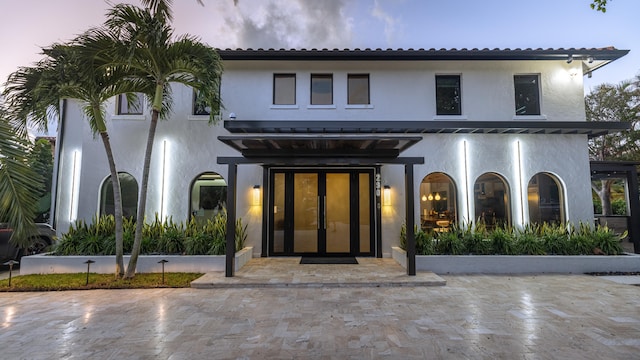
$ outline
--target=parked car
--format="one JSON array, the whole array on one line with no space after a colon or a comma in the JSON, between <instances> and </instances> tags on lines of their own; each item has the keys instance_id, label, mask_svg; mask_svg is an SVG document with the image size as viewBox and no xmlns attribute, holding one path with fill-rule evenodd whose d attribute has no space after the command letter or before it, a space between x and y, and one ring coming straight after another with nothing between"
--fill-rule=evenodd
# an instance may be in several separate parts
<instances>
[{"instance_id":1,"label":"parked car","mask_svg":"<svg viewBox=\"0 0 640 360\"><path fill-rule=\"evenodd\" d=\"M9 260L19 260L22 256L36 254L42 252L48 247L53 244L56 234L54 229L49 224L43 223L36 223L38 235L33 237L29 247L25 248L19 248L9 242L14 230L10 228L7 223L0 223L0 260L3 263Z\"/></svg>"}]
</instances>

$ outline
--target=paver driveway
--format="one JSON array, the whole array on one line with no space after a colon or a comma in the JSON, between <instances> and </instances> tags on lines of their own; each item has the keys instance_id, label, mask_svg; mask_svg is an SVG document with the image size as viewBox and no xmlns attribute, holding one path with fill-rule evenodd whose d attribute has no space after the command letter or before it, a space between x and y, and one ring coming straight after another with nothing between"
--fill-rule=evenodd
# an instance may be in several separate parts
<instances>
[{"instance_id":1,"label":"paver driveway","mask_svg":"<svg viewBox=\"0 0 640 360\"><path fill-rule=\"evenodd\" d=\"M448 285L437 287L204 289L104 290L37 293L0 293L0 357L4 359L265 359L349 358L430 359L640 359L640 287L615 283L599 278L581 275L501 276L458 276L444 276Z\"/></svg>"}]
</instances>

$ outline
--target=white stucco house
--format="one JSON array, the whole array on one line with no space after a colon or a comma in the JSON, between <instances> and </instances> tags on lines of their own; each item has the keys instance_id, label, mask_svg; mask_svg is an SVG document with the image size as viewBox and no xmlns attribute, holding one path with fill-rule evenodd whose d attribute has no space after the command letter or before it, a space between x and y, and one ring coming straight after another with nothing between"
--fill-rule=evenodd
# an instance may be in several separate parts
<instances>
[{"instance_id":1,"label":"white stucco house","mask_svg":"<svg viewBox=\"0 0 640 360\"><path fill-rule=\"evenodd\" d=\"M248 244L254 247L254 256L344 255L390 257L391 247L398 245L401 225L406 221L413 242L413 224L430 231L445 231L451 224L483 221L489 226L506 223L519 227L531 222L553 221L578 223L593 221L587 139L628 128L622 123L588 123L585 119L583 78L629 52L612 48L575 49L285 50L218 50L225 66L220 89L224 106L217 125L208 125L207 110L194 105L193 89L174 86L174 108L171 117L158 125L148 197L147 217L170 217L178 221L209 217L226 207L230 217L241 217L248 226ZM56 163L53 221L56 229L64 230L79 217L89 221L97 214L109 212L109 171L101 142L94 138L78 106L68 100L60 126ZM125 101L114 100L108 107L108 124L118 169L122 174L126 215L135 213L149 114L147 110L131 111ZM409 275L412 266L409 250Z\"/></svg>"}]
</instances>

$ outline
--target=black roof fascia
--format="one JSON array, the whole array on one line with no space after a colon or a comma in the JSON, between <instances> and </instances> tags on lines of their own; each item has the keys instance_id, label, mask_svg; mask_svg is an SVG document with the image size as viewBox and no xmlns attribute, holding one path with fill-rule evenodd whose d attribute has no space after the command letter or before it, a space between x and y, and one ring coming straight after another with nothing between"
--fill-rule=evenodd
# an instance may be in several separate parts
<instances>
[{"instance_id":1,"label":"black roof fascia","mask_svg":"<svg viewBox=\"0 0 640 360\"><path fill-rule=\"evenodd\" d=\"M216 49L222 60L286 60L290 61L299 60L305 61L314 60L346 60L361 61L370 60L375 61L386 60L390 61L449 60L567 60L570 56L575 60L586 60L591 59L613 61L626 55L630 50L620 50L613 47L597 48L519 49L487 49L465 49L388 49L309 49Z\"/></svg>"},{"instance_id":2,"label":"black roof fascia","mask_svg":"<svg viewBox=\"0 0 640 360\"><path fill-rule=\"evenodd\" d=\"M590 138L623 131L630 129L630 123L620 122L549 121L428 121L332 121L301 121L279 120L272 121L250 120L226 120L223 127L232 133L287 134L426 134L565 134L586 135Z\"/></svg>"}]
</instances>

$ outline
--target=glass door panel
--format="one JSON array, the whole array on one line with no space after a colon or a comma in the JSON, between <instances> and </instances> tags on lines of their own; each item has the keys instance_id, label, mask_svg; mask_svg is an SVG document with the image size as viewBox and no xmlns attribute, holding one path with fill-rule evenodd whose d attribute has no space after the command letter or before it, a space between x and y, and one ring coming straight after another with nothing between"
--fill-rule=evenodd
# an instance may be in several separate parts
<instances>
[{"instance_id":1,"label":"glass door panel","mask_svg":"<svg viewBox=\"0 0 640 360\"><path fill-rule=\"evenodd\" d=\"M371 238L371 200L370 177L370 173L360 173L359 176L359 249L360 253L368 253L372 252L371 245L372 236Z\"/></svg>"},{"instance_id":2,"label":"glass door panel","mask_svg":"<svg viewBox=\"0 0 640 360\"><path fill-rule=\"evenodd\" d=\"M294 176L294 210L293 218L294 222L293 235L293 249L294 253L318 253L318 247L319 212L318 179L318 173L296 173Z\"/></svg>"},{"instance_id":3,"label":"glass door panel","mask_svg":"<svg viewBox=\"0 0 640 360\"><path fill-rule=\"evenodd\" d=\"M350 253L350 227L351 223L350 200L350 173L326 173L326 198L324 215L326 218L324 225L326 230L326 253Z\"/></svg>"},{"instance_id":4,"label":"glass door panel","mask_svg":"<svg viewBox=\"0 0 640 360\"><path fill-rule=\"evenodd\" d=\"M285 180L285 173L275 173L273 182L274 186L273 215L273 252L278 253L283 253L285 250Z\"/></svg>"}]
</instances>

